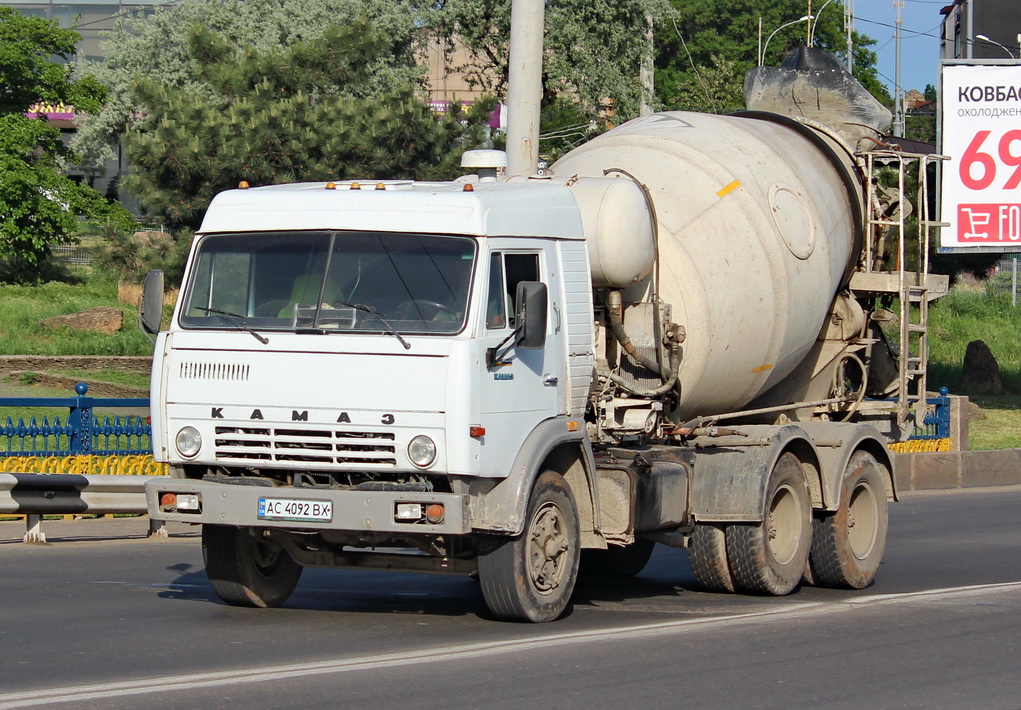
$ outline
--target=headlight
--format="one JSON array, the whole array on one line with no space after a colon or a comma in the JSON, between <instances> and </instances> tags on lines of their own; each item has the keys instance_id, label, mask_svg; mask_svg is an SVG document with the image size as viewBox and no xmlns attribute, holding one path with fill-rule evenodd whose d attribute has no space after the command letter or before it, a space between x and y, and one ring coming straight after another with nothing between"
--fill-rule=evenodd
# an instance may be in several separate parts
<instances>
[{"instance_id":1,"label":"headlight","mask_svg":"<svg viewBox=\"0 0 1021 710\"><path fill-rule=\"evenodd\" d=\"M427 467L434 462L436 455L436 445L432 439L424 435L420 435L413 438L410 442L407 449L409 458L414 465L423 468Z\"/></svg>"},{"instance_id":2,"label":"headlight","mask_svg":"<svg viewBox=\"0 0 1021 710\"><path fill-rule=\"evenodd\" d=\"M176 448L181 455L186 458L191 458L195 456L199 453L202 442L201 436L198 430L190 426L186 426L179 431L176 437Z\"/></svg>"}]
</instances>

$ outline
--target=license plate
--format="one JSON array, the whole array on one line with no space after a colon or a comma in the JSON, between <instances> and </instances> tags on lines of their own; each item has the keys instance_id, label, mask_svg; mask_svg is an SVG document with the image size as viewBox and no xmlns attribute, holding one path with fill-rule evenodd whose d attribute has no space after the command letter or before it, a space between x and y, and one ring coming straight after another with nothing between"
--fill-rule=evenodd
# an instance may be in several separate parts
<instances>
[{"instance_id":1,"label":"license plate","mask_svg":"<svg viewBox=\"0 0 1021 710\"><path fill-rule=\"evenodd\" d=\"M303 522L332 522L332 502L307 500L266 498L258 498L258 518L262 520L269 520Z\"/></svg>"}]
</instances>

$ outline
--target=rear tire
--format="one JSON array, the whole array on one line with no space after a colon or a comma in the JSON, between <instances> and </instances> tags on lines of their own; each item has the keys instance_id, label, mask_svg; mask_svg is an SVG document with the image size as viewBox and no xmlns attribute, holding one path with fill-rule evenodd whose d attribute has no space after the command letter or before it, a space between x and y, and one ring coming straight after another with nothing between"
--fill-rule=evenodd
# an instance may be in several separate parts
<instances>
[{"instance_id":1,"label":"rear tire","mask_svg":"<svg viewBox=\"0 0 1021 710\"><path fill-rule=\"evenodd\" d=\"M763 520L755 524L731 524L726 531L727 556L737 591L778 596L786 595L795 589L806 571L811 543L811 506L807 484L801 464L794 454L787 452L779 458L770 475L766 490Z\"/></svg>"},{"instance_id":2,"label":"rear tire","mask_svg":"<svg viewBox=\"0 0 1021 710\"><path fill-rule=\"evenodd\" d=\"M202 528L202 549L207 574L213 590L221 600L232 606L255 607L276 607L286 601L296 586L303 569L278 543L257 536L258 530L205 524Z\"/></svg>"},{"instance_id":3,"label":"rear tire","mask_svg":"<svg viewBox=\"0 0 1021 710\"><path fill-rule=\"evenodd\" d=\"M578 514L570 487L561 475L547 470L535 482L529 500L523 533L515 538L488 537L481 546L478 562L479 578L486 603L491 612L500 620L543 622L555 620L564 612L574 588L579 568L580 544Z\"/></svg>"},{"instance_id":4,"label":"rear tire","mask_svg":"<svg viewBox=\"0 0 1021 710\"><path fill-rule=\"evenodd\" d=\"M638 575L646 566L656 545L653 541L644 539L636 539L634 543L625 547L609 547L605 550L591 549L583 550L581 554L580 575L588 577L630 578Z\"/></svg>"},{"instance_id":5,"label":"rear tire","mask_svg":"<svg viewBox=\"0 0 1021 710\"><path fill-rule=\"evenodd\" d=\"M710 523L700 523L695 526L690 537L688 552L689 563L697 583L703 590L711 592L735 592L735 585L727 558L726 543L726 525Z\"/></svg>"},{"instance_id":6,"label":"rear tire","mask_svg":"<svg viewBox=\"0 0 1021 710\"><path fill-rule=\"evenodd\" d=\"M888 504L884 469L871 454L865 451L856 451L849 461L842 480L840 503L837 512L816 518L814 522L810 565L813 582L819 586L860 589L869 585L874 579L884 554L888 524Z\"/></svg>"}]
</instances>

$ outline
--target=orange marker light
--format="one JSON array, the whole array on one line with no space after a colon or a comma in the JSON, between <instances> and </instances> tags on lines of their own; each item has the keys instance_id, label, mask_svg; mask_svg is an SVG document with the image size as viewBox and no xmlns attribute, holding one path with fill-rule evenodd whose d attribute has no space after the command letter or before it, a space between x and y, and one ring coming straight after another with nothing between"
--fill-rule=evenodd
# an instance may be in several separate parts
<instances>
[{"instance_id":1,"label":"orange marker light","mask_svg":"<svg viewBox=\"0 0 1021 710\"><path fill-rule=\"evenodd\" d=\"M469 431L469 435L473 438L477 438L484 437L486 433L486 429L481 426L472 426Z\"/></svg>"},{"instance_id":2,"label":"orange marker light","mask_svg":"<svg viewBox=\"0 0 1021 710\"><path fill-rule=\"evenodd\" d=\"M380 182L381 183L377 183L375 189L378 190L384 190L386 189L386 185L384 183Z\"/></svg>"},{"instance_id":3,"label":"orange marker light","mask_svg":"<svg viewBox=\"0 0 1021 710\"><path fill-rule=\"evenodd\" d=\"M441 504L429 504L426 509L426 518L429 523L436 524L441 523L444 518L444 506Z\"/></svg>"},{"instance_id":4,"label":"orange marker light","mask_svg":"<svg viewBox=\"0 0 1021 710\"><path fill-rule=\"evenodd\" d=\"M361 188L360 184L357 182L353 182L350 187L351 190L360 190Z\"/></svg>"},{"instance_id":5,"label":"orange marker light","mask_svg":"<svg viewBox=\"0 0 1021 710\"><path fill-rule=\"evenodd\" d=\"M238 189L247 189L249 188L249 184L247 181L241 180L238 185Z\"/></svg>"},{"instance_id":6,"label":"orange marker light","mask_svg":"<svg viewBox=\"0 0 1021 710\"><path fill-rule=\"evenodd\" d=\"M470 183L466 183L463 188L463 191L468 192L473 192L474 188L472 184Z\"/></svg>"},{"instance_id":7,"label":"orange marker light","mask_svg":"<svg viewBox=\"0 0 1021 710\"><path fill-rule=\"evenodd\" d=\"M332 182L327 182L325 186L325 189L330 190L336 190L336 184Z\"/></svg>"},{"instance_id":8,"label":"orange marker light","mask_svg":"<svg viewBox=\"0 0 1021 710\"><path fill-rule=\"evenodd\" d=\"M573 432L578 431L579 426L577 421L568 421L566 424L568 431Z\"/></svg>"}]
</instances>

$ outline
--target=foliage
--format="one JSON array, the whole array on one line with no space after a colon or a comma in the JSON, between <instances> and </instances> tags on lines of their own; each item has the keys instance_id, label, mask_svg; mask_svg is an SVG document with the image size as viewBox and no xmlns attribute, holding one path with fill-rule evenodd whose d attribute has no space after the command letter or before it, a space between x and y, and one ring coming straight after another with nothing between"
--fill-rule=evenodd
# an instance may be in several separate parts
<instances>
[{"instance_id":1,"label":"foliage","mask_svg":"<svg viewBox=\"0 0 1021 710\"><path fill-rule=\"evenodd\" d=\"M676 13L656 26L656 93L663 105L669 108L685 108L721 113L743 108L743 82L745 71L757 65L759 47L759 20L761 16L764 44L773 31L807 13L807 5L786 0L670 0ZM853 37L854 57L854 75L866 89L888 106L892 101L875 68L876 56L869 48L875 41L856 32ZM846 54L846 40L842 30L843 3L835 2L813 22L814 45L842 57ZM790 49L806 43L807 22L798 22L781 30L769 41L764 64L775 66Z\"/></svg>"},{"instance_id":2,"label":"foliage","mask_svg":"<svg viewBox=\"0 0 1021 710\"><path fill-rule=\"evenodd\" d=\"M76 231L78 215L109 218L127 226L132 219L120 206L107 202L95 191L70 179L59 170L59 160L73 157L62 144L59 130L48 125L44 119L27 117L25 113L36 101L71 102L76 106L97 106L101 95L93 81L71 82L66 67L54 61L52 57L65 58L74 51L78 37L74 31L59 29L56 23L22 15L6 7L0 7L0 281L26 281L37 276L45 260L51 243L71 240Z\"/></svg>"},{"instance_id":3,"label":"foliage","mask_svg":"<svg viewBox=\"0 0 1021 710\"><path fill-rule=\"evenodd\" d=\"M106 223L101 230L101 239L96 256L96 266L105 270L118 273L121 279L133 283L140 283L151 268L163 270L167 286L178 287L181 282L186 261L194 235L193 230L183 229L174 234L149 231L136 232L120 229L116 224Z\"/></svg>"},{"instance_id":4,"label":"foliage","mask_svg":"<svg viewBox=\"0 0 1021 710\"><path fill-rule=\"evenodd\" d=\"M564 97L560 97L541 112L540 123L542 130L539 139L541 158L550 164L578 145L596 136L608 126L593 120L578 102Z\"/></svg>"},{"instance_id":5,"label":"foliage","mask_svg":"<svg viewBox=\"0 0 1021 710\"><path fill-rule=\"evenodd\" d=\"M482 128L494 104L481 100L465 113L434 114L409 85L384 96L359 98L323 92L325 82L360 85L371 80L371 62L391 49L391 42L364 23L328 29L319 39L296 43L282 50L247 50L238 56L228 39L199 24L193 27L191 52L213 99L152 79L140 80L137 91L149 111L149 120L133 128L127 136L127 154L137 169L124 180L124 189L137 195L144 207L174 228L197 227L202 213L215 194L244 180L253 185L300 180L337 180L351 177L436 178L454 175L461 151L482 139Z\"/></svg>"},{"instance_id":6,"label":"foliage","mask_svg":"<svg viewBox=\"0 0 1021 710\"><path fill-rule=\"evenodd\" d=\"M549 107L559 98L573 98L588 119L595 117L601 109L612 108L621 120L637 116L642 90L638 78L641 59L649 50L645 37L648 18L660 18L671 12L667 0L548 0L545 4L545 23L542 107ZM511 3L504 0L444 0L434 27L450 51L458 43L470 52L468 60L458 68L472 84L503 98L506 94Z\"/></svg>"},{"instance_id":7,"label":"foliage","mask_svg":"<svg viewBox=\"0 0 1021 710\"><path fill-rule=\"evenodd\" d=\"M375 54L363 67L367 80L361 83L335 82L326 74L319 89L322 93L361 97L383 95L422 80L422 69L415 64L415 56L424 23L422 13L414 0L243 0L185 0L119 18L102 45L108 60L102 63L82 62L75 67L76 76L93 76L107 88L109 96L101 111L83 120L72 144L88 165L99 165L111 154L111 148L132 124L138 127L148 108L137 91L136 80L140 77L214 101L215 91L202 76L201 60L193 51L193 27L199 22L220 35L238 56L248 52L262 52L316 39L331 25L360 26L365 19L390 40L387 51Z\"/></svg>"}]
</instances>

